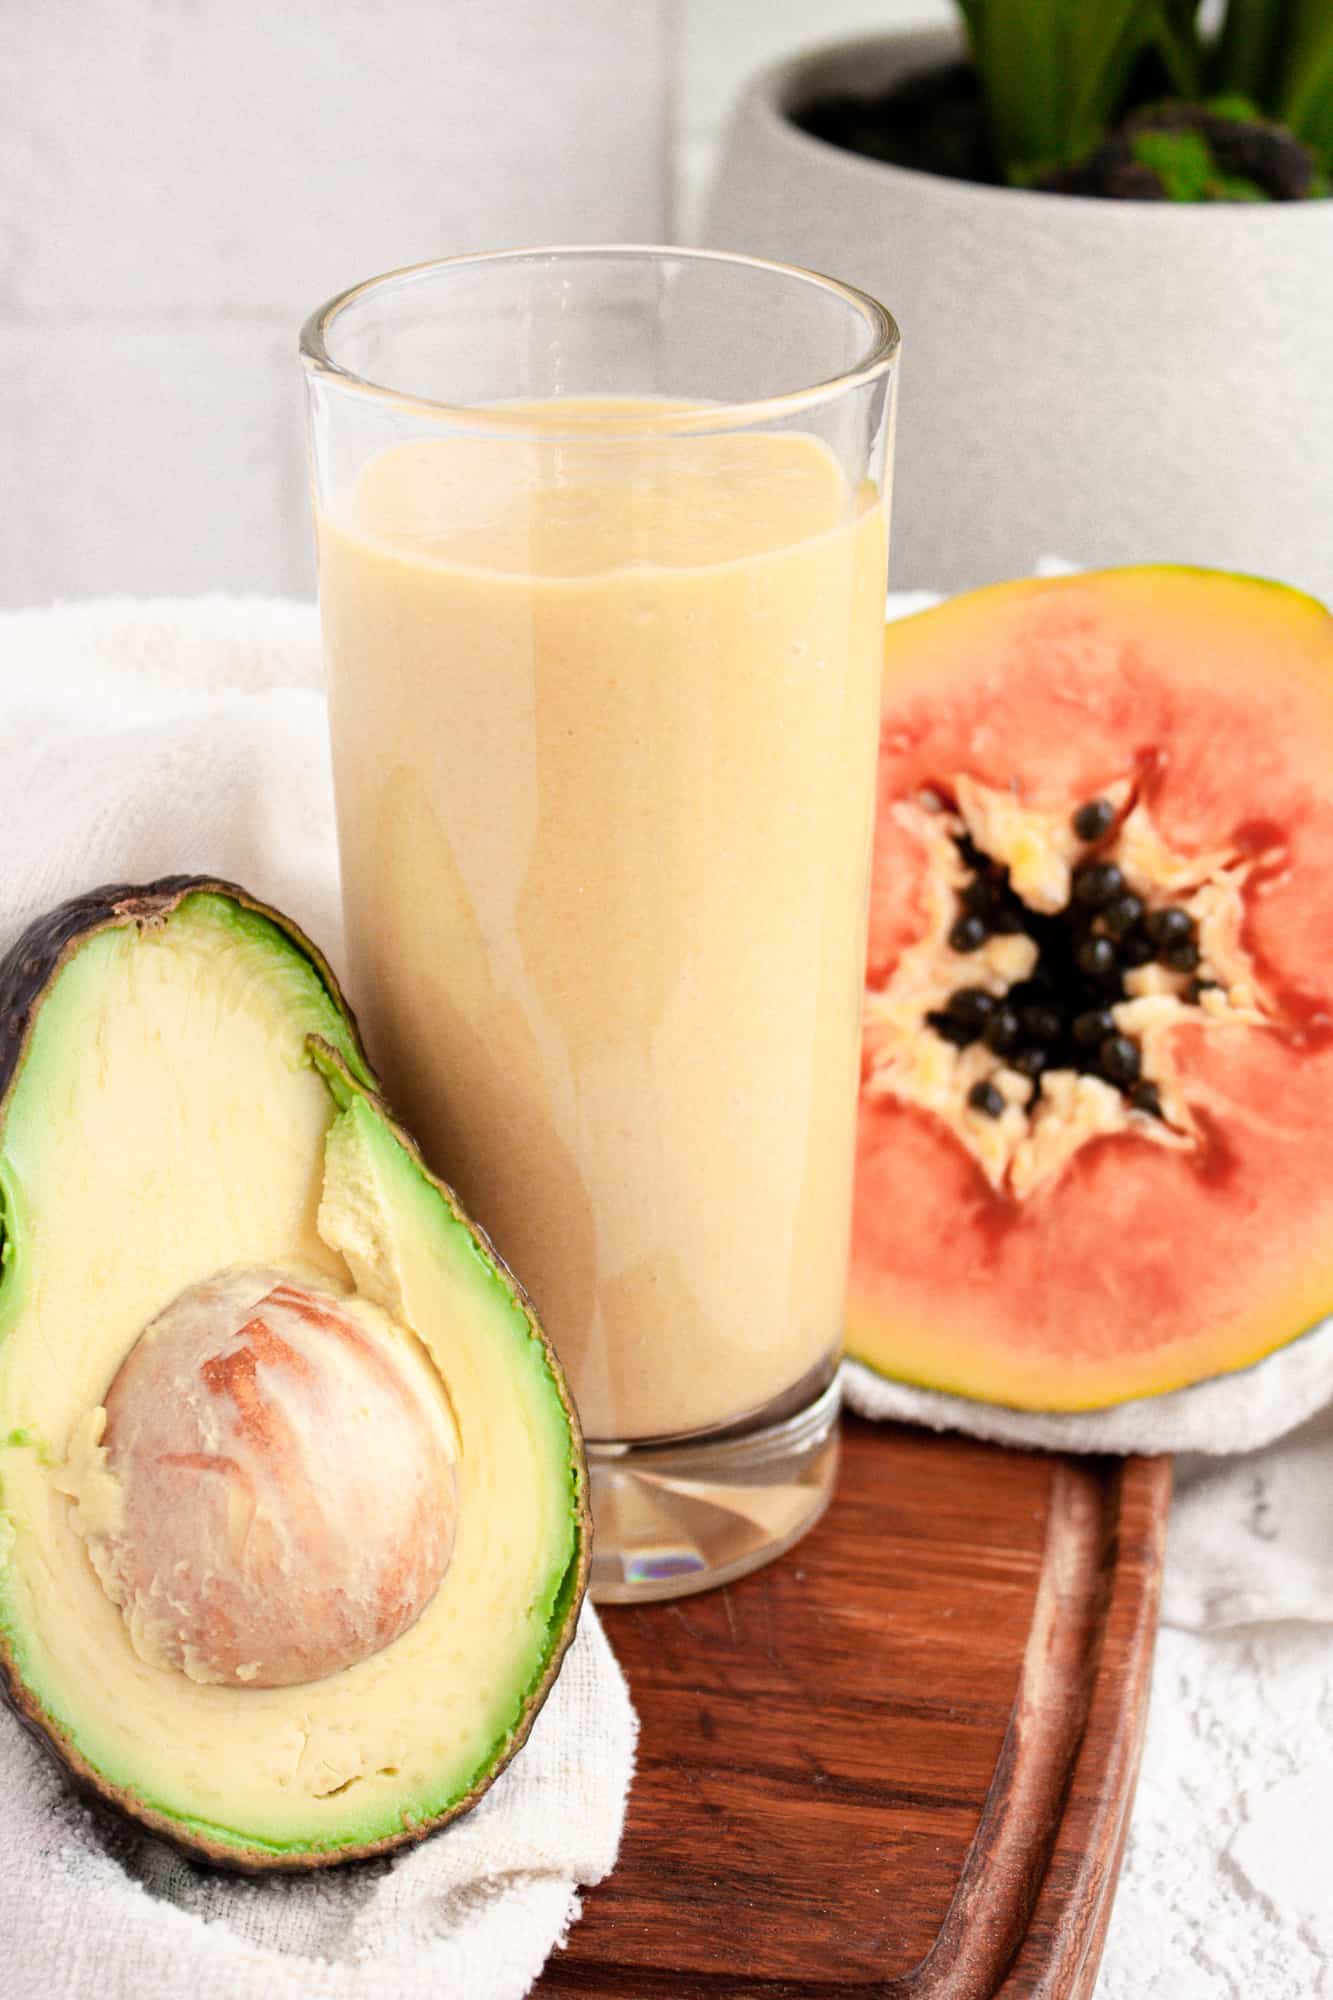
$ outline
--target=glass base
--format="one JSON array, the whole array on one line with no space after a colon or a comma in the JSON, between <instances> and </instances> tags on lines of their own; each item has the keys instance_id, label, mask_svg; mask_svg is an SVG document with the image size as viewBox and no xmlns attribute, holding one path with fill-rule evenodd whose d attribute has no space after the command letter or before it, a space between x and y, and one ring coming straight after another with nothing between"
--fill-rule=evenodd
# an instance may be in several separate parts
<instances>
[{"instance_id":1,"label":"glass base","mask_svg":"<svg viewBox=\"0 0 1333 2000\"><path fill-rule=\"evenodd\" d=\"M837 1375L814 1399L776 1424L677 1444L587 1445L595 1535L589 1594L600 1603L640 1603L695 1594L743 1575L786 1551L818 1521L831 1498L838 1457L839 1382Z\"/></svg>"}]
</instances>

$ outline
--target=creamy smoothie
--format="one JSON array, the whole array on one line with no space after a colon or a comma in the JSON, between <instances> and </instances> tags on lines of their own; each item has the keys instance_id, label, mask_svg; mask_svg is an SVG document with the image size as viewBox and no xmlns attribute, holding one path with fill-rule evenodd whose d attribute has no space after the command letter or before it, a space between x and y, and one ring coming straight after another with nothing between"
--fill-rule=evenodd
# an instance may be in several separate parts
<instances>
[{"instance_id":1,"label":"creamy smoothie","mask_svg":"<svg viewBox=\"0 0 1333 2000\"><path fill-rule=\"evenodd\" d=\"M693 1432L760 1409L810 1372L839 1342L847 1258L866 897L880 682L887 525L878 495L852 493L830 451L811 435L774 433L631 440L597 428L632 414L623 403L530 408L532 423L570 423L563 439L456 435L387 449L318 525L351 991L391 1097L532 1294L568 1369L589 1438L630 1440Z\"/></svg>"}]
</instances>

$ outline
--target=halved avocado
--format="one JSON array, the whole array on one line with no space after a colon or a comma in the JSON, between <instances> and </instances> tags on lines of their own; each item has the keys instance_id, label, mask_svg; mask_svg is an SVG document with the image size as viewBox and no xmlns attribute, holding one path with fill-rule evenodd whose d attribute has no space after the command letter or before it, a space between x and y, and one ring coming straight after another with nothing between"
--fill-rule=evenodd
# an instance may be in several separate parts
<instances>
[{"instance_id":1,"label":"halved avocado","mask_svg":"<svg viewBox=\"0 0 1333 2000\"><path fill-rule=\"evenodd\" d=\"M212 1862L245 1869L319 1865L389 1851L442 1825L471 1806L523 1742L572 1636L586 1583L590 1537L582 1440L562 1375L524 1293L379 1097L353 1021L326 963L292 924L225 881L173 877L142 888L109 887L68 903L32 925L0 964L0 1682L76 1781L156 1832ZM372 1312L379 1307L429 1357L456 1435L457 1520L451 1558L435 1594L401 1635L340 1671L296 1685L214 1685L144 1656L90 1558L72 1491L73 1447L147 1324L182 1293L218 1272L253 1266L301 1270Z\"/></svg>"}]
</instances>

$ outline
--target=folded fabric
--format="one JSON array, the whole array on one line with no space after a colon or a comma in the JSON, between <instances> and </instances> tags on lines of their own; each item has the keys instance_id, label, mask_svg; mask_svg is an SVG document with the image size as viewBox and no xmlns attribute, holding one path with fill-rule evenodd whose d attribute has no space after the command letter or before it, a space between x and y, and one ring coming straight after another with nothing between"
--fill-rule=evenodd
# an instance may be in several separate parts
<instances>
[{"instance_id":1,"label":"folded fabric","mask_svg":"<svg viewBox=\"0 0 1333 2000\"><path fill-rule=\"evenodd\" d=\"M590 1607L562 1671L523 1751L466 1819L394 1858L303 1877L250 1881L195 1866L161 1843L82 1805L67 1791L52 1762L7 1713L0 1713L0 1927L4 1940L4 1991L53 2000L252 2000L361 2000L386 1993L396 2000L442 2000L442 1996L521 2000L579 1912L577 1884L598 1882L615 1864L632 1761L635 1725L628 1691Z\"/></svg>"},{"instance_id":2,"label":"folded fabric","mask_svg":"<svg viewBox=\"0 0 1333 2000\"><path fill-rule=\"evenodd\" d=\"M1030 1448L1107 1453L1228 1453L1254 1450L1285 1434L1333 1400L1333 1322L1327 1321L1249 1368L1156 1397L1137 1399L1102 1410L1053 1413L1021 1411L885 1379L858 1362L844 1363L844 1386L847 1403L860 1414L876 1419L905 1421Z\"/></svg>"},{"instance_id":3,"label":"folded fabric","mask_svg":"<svg viewBox=\"0 0 1333 2000\"><path fill-rule=\"evenodd\" d=\"M390 1861L255 1883L197 1868L154 1839L75 1802L53 1766L7 1712L0 1709L0 1917L5 1991L57 2000L175 2000L342 1999L389 1993L396 2000L519 2000L578 1912L578 1885L599 1881L613 1865L623 1824L637 1726L623 1678L589 1606L554 1690L523 1751L466 1819ZM32 914L97 883L200 870L233 878L292 915L339 961L341 932L327 739L315 610L306 606L217 599L186 603L102 603L0 616L0 950Z\"/></svg>"}]
</instances>

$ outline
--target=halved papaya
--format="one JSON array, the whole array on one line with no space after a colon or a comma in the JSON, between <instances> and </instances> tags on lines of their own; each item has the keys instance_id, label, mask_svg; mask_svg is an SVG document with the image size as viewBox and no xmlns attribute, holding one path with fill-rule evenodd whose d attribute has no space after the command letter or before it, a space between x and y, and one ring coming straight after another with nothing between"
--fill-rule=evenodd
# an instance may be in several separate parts
<instances>
[{"instance_id":1,"label":"halved papaya","mask_svg":"<svg viewBox=\"0 0 1333 2000\"><path fill-rule=\"evenodd\" d=\"M1333 1311L1333 618L1312 599L1265 581L1204 571L1153 566L988 587L888 628L847 1349L886 1375L1030 1410L1092 1409L1248 1366Z\"/></svg>"}]
</instances>

